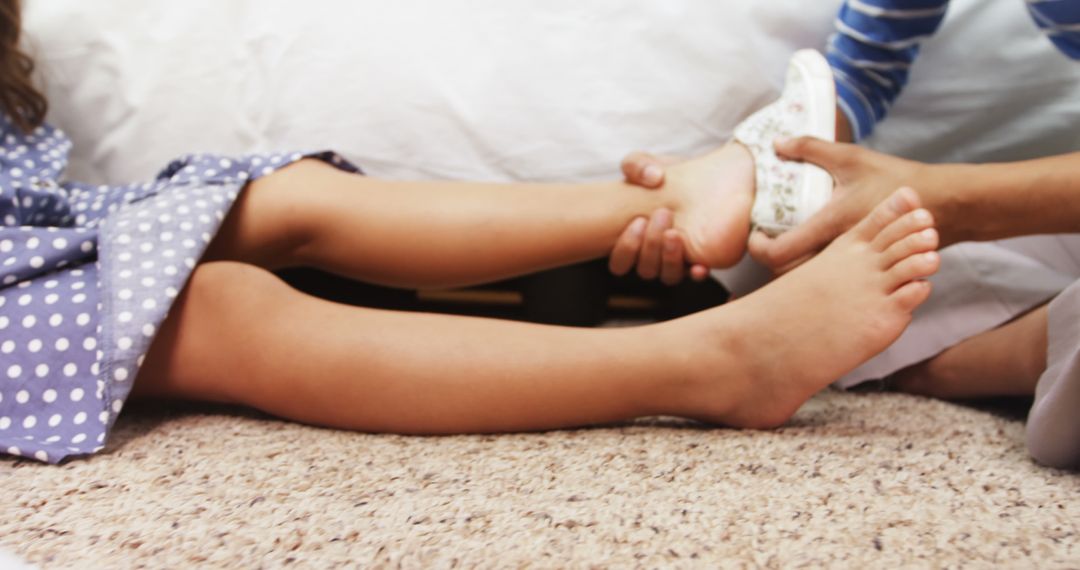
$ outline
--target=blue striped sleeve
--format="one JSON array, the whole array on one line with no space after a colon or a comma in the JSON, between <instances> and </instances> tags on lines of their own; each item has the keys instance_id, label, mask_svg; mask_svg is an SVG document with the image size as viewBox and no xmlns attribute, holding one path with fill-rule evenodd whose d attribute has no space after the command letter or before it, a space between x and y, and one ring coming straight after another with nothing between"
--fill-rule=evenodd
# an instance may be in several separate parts
<instances>
[{"instance_id":1,"label":"blue striped sleeve","mask_svg":"<svg viewBox=\"0 0 1080 570\"><path fill-rule=\"evenodd\" d=\"M1041 30L1043 30L1058 49L1074 60L1080 60L1080 0L1027 0L1027 4L1033 18Z\"/></svg>"},{"instance_id":2,"label":"blue striped sleeve","mask_svg":"<svg viewBox=\"0 0 1080 570\"><path fill-rule=\"evenodd\" d=\"M849 120L856 140L864 138L872 133L874 126L885 117L890 107L907 83L910 67L918 55L920 42L935 33L943 21L948 5L948 0L847 0L842 7L836 23L836 33L830 38L827 54L835 76L840 107Z\"/></svg>"}]
</instances>

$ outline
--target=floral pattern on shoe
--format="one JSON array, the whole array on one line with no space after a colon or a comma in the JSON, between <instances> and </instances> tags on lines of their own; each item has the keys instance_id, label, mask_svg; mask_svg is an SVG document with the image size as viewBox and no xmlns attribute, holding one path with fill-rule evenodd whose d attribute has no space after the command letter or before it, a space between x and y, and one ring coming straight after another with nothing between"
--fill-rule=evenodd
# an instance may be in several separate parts
<instances>
[{"instance_id":1,"label":"floral pattern on shoe","mask_svg":"<svg viewBox=\"0 0 1080 570\"><path fill-rule=\"evenodd\" d=\"M778 100L750 116L735 129L734 138L751 152L755 162L756 194L751 216L754 228L775 235L798 225L812 212L806 213L802 194L805 190L804 178L809 168L817 168L810 165L782 160L775 153L773 145L777 138L792 138L809 134L816 135L811 127L813 122L807 102L812 93L806 81L793 63L789 68L785 89Z\"/></svg>"}]
</instances>

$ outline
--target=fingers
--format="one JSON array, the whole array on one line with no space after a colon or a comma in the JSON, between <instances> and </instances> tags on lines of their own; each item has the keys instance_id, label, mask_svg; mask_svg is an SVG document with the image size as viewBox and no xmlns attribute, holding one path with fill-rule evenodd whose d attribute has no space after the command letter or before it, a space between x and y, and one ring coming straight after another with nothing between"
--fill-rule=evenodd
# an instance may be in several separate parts
<instances>
[{"instance_id":1,"label":"fingers","mask_svg":"<svg viewBox=\"0 0 1080 570\"><path fill-rule=\"evenodd\" d=\"M774 149L778 156L786 160L806 162L820 166L831 173L845 164L856 154L861 151L860 147L851 144L830 142L811 137L801 137L792 139L779 139L774 144Z\"/></svg>"},{"instance_id":2,"label":"fingers","mask_svg":"<svg viewBox=\"0 0 1080 570\"><path fill-rule=\"evenodd\" d=\"M803 224L776 237L771 237L761 232L753 232L748 243L748 251L754 259L777 273L784 273L822 249L847 229L844 221L847 216L840 210L842 204L832 201L825 208L814 215Z\"/></svg>"},{"instance_id":3,"label":"fingers","mask_svg":"<svg viewBox=\"0 0 1080 570\"><path fill-rule=\"evenodd\" d=\"M689 273L692 280L696 282L703 282L709 277L710 271L707 266L699 264L695 264L691 266Z\"/></svg>"},{"instance_id":4,"label":"fingers","mask_svg":"<svg viewBox=\"0 0 1080 570\"><path fill-rule=\"evenodd\" d=\"M622 171L627 182L636 185L648 188L658 188L663 185L665 174L663 162L657 157L647 153L636 151L624 158L621 165Z\"/></svg>"},{"instance_id":5,"label":"fingers","mask_svg":"<svg viewBox=\"0 0 1080 570\"><path fill-rule=\"evenodd\" d=\"M751 234L748 244L748 250L753 258L766 267L776 276L782 275L801 265L816 255L823 246L813 246L801 247L791 255L782 256L774 254L771 250L775 247L778 238L773 238L757 230Z\"/></svg>"},{"instance_id":6,"label":"fingers","mask_svg":"<svg viewBox=\"0 0 1080 570\"><path fill-rule=\"evenodd\" d=\"M644 241L638 258L637 273L642 279L651 280L657 278L660 272L665 232L673 226L673 215L670 210L663 208L654 212L649 221L648 227L645 232Z\"/></svg>"},{"instance_id":7,"label":"fingers","mask_svg":"<svg viewBox=\"0 0 1080 570\"><path fill-rule=\"evenodd\" d=\"M670 286L678 285L685 277L686 271L685 250L681 235L677 230L671 229L664 232L664 242L660 275L661 282Z\"/></svg>"},{"instance_id":8,"label":"fingers","mask_svg":"<svg viewBox=\"0 0 1080 570\"><path fill-rule=\"evenodd\" d=\"M667 167L680 163L685 159L676 156L656 155L639 151L635 151L623 159L621 166L626 182L647 188L658 188L662 186L665 180Z\"/></svg>"},{"instance_id":9,"label":"fingers","mask_svg":"<svg viewBox=\"0 0 1080 570\"><path fill-rule=\"evenodd\" d=\"M609 262L609 269L614 275L624 276L636 267L640 277L646 280L660 279L665 285L676 285L684 279L687 273L685 254L685 245L679 232L673 229L673 214L669 209L659 209L649 218L636 218L619 237L610 255ZM701 265L692 269L692 276L698 281L707 277L707 269Z\"/></svg>"},{"instance_id":10,"label":"fingers","mask_svg":"<svg viewBox=\"0 0 1080 570\"><path fill-rule=\"evenodd\" d=\"M630 272L633 268L638 258L638 254L642 247L648 220L642 216L633 220L627 228L619 237L613 249L609 259L609 269L613 275L623 276Z\"/></svg>"}]
</instances>

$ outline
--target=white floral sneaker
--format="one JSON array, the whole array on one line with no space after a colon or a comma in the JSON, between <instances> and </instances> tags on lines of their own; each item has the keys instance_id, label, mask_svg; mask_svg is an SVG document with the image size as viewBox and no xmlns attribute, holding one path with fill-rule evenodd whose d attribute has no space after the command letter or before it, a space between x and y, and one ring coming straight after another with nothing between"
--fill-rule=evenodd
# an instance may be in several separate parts
<instances>
[{"instance_id":1,"label":"white floral sneaker","mask_svg":"<svg viewBox=\"0 0 1080 570\"><path fill-rule=\"evenodd\" d=\"M775 154L773 145L776 138L810 136L830 141L835 141L836 95L834 79L828 61L816 50L800 50L790 60L784 91L778 100L749 117L736 128L734 138L749 149L755 159L756 195L751 217L754 227L771 235L777 235L797 226L823 207L832 195L833 183L831 175L815 165L783 161Z\"/></svg>"}]
</instances>

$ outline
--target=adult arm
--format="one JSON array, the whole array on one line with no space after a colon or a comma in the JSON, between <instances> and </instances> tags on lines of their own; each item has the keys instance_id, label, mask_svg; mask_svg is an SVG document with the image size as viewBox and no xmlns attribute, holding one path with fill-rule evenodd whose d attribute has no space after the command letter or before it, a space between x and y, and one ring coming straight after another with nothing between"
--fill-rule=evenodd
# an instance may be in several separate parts
<instances>
[{"instance_id":1,"label":"adult arm","mask_svg":"<svg viewBox=\"0 0 1080 570\"><path fill-rule=\"evenodd\" d=\"M984 240L1036 233L1077 231L1076 193L1078 154L1040 160L998 165L946 165L930 167L861 149L804 139L778 144L778 152L788 158L816 163L832 173L838 185L832 202L804 226L772 241L764 236L753 236L750 245L751 254L778 270L792 266L838 235L898 185L913 185L923 196L925 203L938 218L943 244L972 240ZM837 36L831 41L830 55L843 105L860 134L866 135L869 122L880 118L876 113L900 92L884 88L888 85L900 85L906 81L906 70L917 52L920 25L927 34L937 29L946 4L940 0L927 2L920 14L912 0L849 0L841 13ZM902 12L886 7L903 8L910 20L903 22L884 13L876 20L881 27L874 39L861 44L890 43L896 48L893 68L904 73L894 78L876 76L871 68L864 78L878 81L882 88L856 92L846 88L846 61L860 48L858 38L875 28L869 3L898 17ZM1027 5L1038 26L1065 55L1080 60L1080 0L1028 0ZM910 50L901 49L905 42L915 41ZM865 103L879 103L859 105L861 95L867 95Z\"/></svg>"},{"instance_id":2,"label":"adult arm","mask_svg":"<svg viewBox=\"0 0 1080 570\"><path fill-rule=\"evenodd\" d=\"M928 187L928 196L939 212L940 221L948 227L951 241L983 241L1035 234L1080 232L1080 151L1059 156L1013 163L974 165L942 165L929 168L929 173L934 179Z\"/></svg>"},{"instance_id":3,"label":"adult arm","mask_svg":"<svg viewBox=\"0 0 1080 570\"><path fill-rule=\"evenodd\" d=\"M784 272L817 252L900 186L910 186L918 192L925 207L934 215L943 246L963 241L982 241L1034 234L1080 232L1080 153L1020 162L993 164L953 164L931 165L902 159L852 145L831 143L810 138L779 142L776 150L785 157L818 164L833 174L837 184L832 200L804 224L773 239L756 232L751 238L749 249L751 255L777 272Z\"/></svg>"}]
</instances>

